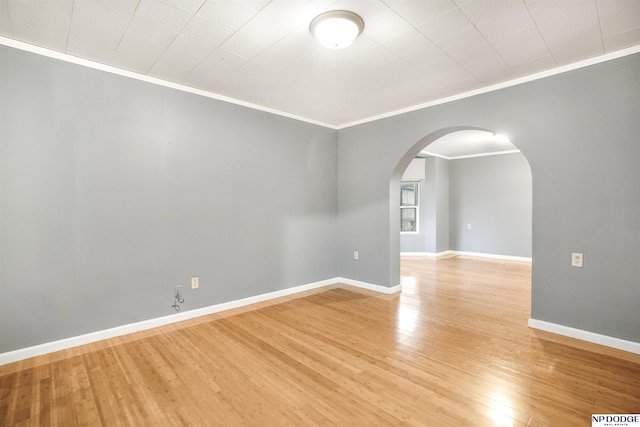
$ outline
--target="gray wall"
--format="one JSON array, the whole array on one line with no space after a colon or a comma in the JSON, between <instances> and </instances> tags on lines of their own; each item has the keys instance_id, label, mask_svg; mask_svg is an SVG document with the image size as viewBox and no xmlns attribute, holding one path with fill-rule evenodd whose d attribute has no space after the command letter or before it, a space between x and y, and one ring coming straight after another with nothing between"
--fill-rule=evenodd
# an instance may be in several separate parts
<instances>
[{"instance_id":1,"label":"gray wall","mask_svg":"<svg viewBox=\"0 0 640 427\"><path fill-rule=\"evenodd\" d=\"M633 341L640 342L640 317L636 314L640 297L640 236L640 119L640 55L636 54L525 84L341 130L338 142L338 170L341 274L346 277L386 286L399 284L398 184L401 173L415 155L430 142L451 131L471 128L489 130L506 134L522 152L531 165L533 192L533 237L532 318ZM584 269L570 267L570 252L584 252ZM350 250L362 248L360 261L349 261Z\"/></svg>"},{"instance_id":2,"label":"gray wall","mask_svg":"<svg viewBox=\"0 0 640 427\"><path fill-rule=\"evenodd\" d=\"M401 173L420 150L443 134L462 129L483 129L505 133L521 149L533 169L533 249L532 318L640 342L640 317L636 315L640 292L640 153L638 139L640 132L640 54L533 82L342 130L335 131L0 47L0 352L173 313L171 308L173 287L181 283L185 289L185 310L338 276L386 286L399 284L399 184ZM570 252L584 252L585 268L570 268ZM187 289L190 276L200 276L201 290ZM353 260L353 250L360 250L360 260Z\"/></svg>"},{"instance_id":3,"label":"gray wall","mask_svg":"<svg viewBox=\"0 0 640 427\"><path fill-rule=\"evenodd\" d=\"M400 233L400 250L407 253L414 252L438 253L449 250L499 255L531 257L531 244L532 188L530 167L522 153L452 160L430 157L425 160L425 180L421 182L420 222L419 233ZM472 225L471 231L467 229L467 223Z\"/></svg>"},{"instance_id":4,"label":"gray wall","mask_svg":"<svg viewBox=\"0 0 640 427\"><path fill-rule=\"evenodd\" d=\"M444 252L452 248L450 241L450 218L451 214L450 199L450 165L448 160L438 158L434 158L436 195L436 239L434 251L436 253Z\"/></svg>"},{"instance_id":5,"label":"gray wall","mask_svg":"<svg viewBox=\"0 0 640 427\"><path fill-rule=\"evenodd\" d=\"M173 313L173 288L180 283L185 297L183 311L339 276L337 257L337 160L336 131L97 71L0 46L0 353ZM200 290L190 290L191 276L200 278Z\"/></svg>"},{"instance_id":6,"label":"gray wall","mask_svg":"<svg viewBox=\"0 0 640 427\"><path fill-rule=\"evenodd\" d=\"M532 189L530 168L522 153L453 160L449 162L450 172L449 176L450 194L450 227L451 249L457 251L525 257L531 257L532 207ZM467 224L471 224L471 230L467 229Z\"/></svg>"}]
</instances>

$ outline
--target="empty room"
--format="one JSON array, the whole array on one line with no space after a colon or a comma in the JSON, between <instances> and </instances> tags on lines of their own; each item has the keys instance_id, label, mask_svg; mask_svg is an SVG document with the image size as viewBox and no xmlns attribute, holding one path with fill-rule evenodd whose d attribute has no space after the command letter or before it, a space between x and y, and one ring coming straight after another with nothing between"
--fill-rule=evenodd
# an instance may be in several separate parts
<instances>
[{"instance_id":1,"label":"empty room","mask_svg":"<svg viewBox=\"0 0 640 427\"><path fill-rule=\"evenodd\" d=\"M377 426L640 426L640 1L621 0L0 0L0 425Z\"/></svg>"}]
</instances>

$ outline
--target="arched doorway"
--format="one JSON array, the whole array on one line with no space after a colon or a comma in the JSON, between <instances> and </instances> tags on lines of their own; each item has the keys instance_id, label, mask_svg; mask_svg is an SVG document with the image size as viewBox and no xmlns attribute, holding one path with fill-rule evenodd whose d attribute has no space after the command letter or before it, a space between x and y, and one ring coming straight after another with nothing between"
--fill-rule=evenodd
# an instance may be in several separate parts
<instances>
[{"instance_id":1,"label":"arched doorway","mask_svg":"<svg viewBox=\"0 0 640 427\"><path fill-rule=\"evenodd\" d=\"M438 233L446 234L446 239L438 239L439 249L417 253L422 254L463 253L496 258L527 260L532 259L532 212L531 169L524 155L517 150L506 152L493 147L493 152L478 155L436 159L443 162L448 174L450 163L453 177L457 177L455 190L452 194L451 230L449 226L448 205L444 227L438 227ZM401 220L400 193L402 174L417 155L430 145L434 147L447 138L454 142L454 135L494 135L490 129L460 126L441 129L426 136L414 144L400 160L395 168L390 181L390 229L391 253L397 255L391 259L391 271L400 273L400 228ZM426 233L424 229L403 235L404 248L408 239L436 238L430 232L436 233L434 228ZM492 180L503 180L494 187L487 187L485 194L473 194ZM489 165L497 165L479 177L475 180L472 174ZM459 199L466 194L476 198L466 203L459 203ZM471 230L472 217L480 223L478 229ZM420 206L422 214L429 209L426 199ZM445 248L440 243L444 240L448 246L451 234L451 245ZM426 228L433 224L425 220ZM437 247L426 244L426 248ZM504 165L505 171L499 170ZM432 164L435 159L430 157ZM435 221L435 216L429 220Z\"/></svg>"}]
</instances>

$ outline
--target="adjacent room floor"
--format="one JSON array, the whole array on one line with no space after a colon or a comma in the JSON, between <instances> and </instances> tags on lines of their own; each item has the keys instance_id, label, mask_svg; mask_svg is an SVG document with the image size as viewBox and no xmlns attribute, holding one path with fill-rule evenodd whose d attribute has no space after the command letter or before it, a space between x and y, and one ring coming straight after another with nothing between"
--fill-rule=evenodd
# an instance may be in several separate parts
<instances>
[{"instance_id":1,"label":"adjacent room floor","mask_svg":"<svg viewBox=\"0 0 640 427\"><path fill-rule=\"evenodd\" d=\"M387 296L350 288L326 289L121 337L0 367L0 425L98 425L281 426L285 425L378 426L498 426L590 426L592 413L636 413L640 411L640 356L529 329L531 264L462 257L440 260L417 257L402 259L402 294Z\"/></svg>"}]
</instances>

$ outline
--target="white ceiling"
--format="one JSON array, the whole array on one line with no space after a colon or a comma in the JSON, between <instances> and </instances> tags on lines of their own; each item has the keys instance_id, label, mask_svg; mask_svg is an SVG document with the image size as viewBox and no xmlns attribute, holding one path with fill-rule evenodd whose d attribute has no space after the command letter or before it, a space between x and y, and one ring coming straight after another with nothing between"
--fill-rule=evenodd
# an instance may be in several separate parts
<instances>
[{"instance_id":1,"label":"white ceiling","mask_svg":"<svg viewBox=\"0 0 640 427\"><path fill-rule=\"evenodd\" d=\"M463 158L491 155L505 154L519 152L516 146L511 143L506 135L497 135L491 132L474 130L465 130L450 133L436 140L430 144L420 153L419 157L427 157L432 156L452 160Z\"/></svg>"},{"instance_id":2,"label":"white ceiling","mask_svg":"<svg viewBox=\"0 0 640 427\"><path fill-rule=\"evenodd\" d=\"M310 120L337 127L536 73L640 44L640 0L99 0L0 0L0 35L67 54L187 86ZM343 50L327 50L311 37L308 26L313 17L325 10L346 9L358 13L365 20L365 30L353 45Z\"/></svg>"}]
</instances>

